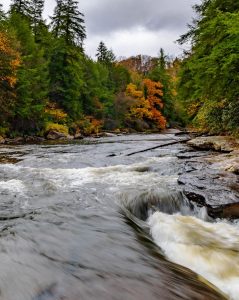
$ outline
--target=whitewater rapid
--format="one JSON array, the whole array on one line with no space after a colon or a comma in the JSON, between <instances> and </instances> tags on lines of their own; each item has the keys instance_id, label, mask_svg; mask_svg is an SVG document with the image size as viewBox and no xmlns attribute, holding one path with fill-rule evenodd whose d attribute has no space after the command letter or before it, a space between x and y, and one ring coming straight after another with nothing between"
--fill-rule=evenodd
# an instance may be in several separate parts
<instances>
[{"instance_id":1,"label":"whitewater rapid","mask_svg":"<svg viewBox=\"0 0 239 300\"><path fill-rule=\"evenodd\" d=\"M112 295L123 293L127 299L137 299L142 295L151 299L195 299L225 299L217 293L217 288L231 300L239 300L239 223L222 220L212 220L207 214L206 209L191 204L184 196L178 182L181 165L174 153L185 150L184 146L173 146L179 148L164 149L128 158L123 155L132 152L132 140L122 141L115 149L116 157L111 156L113 146L109 143L103 146L99 145L23 146L8 151L21 160L16 164L0 164L0 215L2 219L0 245L0 259L3 271L0 270L0 300L15 300L48 299L46 295L56 294L56 299L78 299L78 294L83 299L113 299ZM141 228L143 235L155 243L162 258L156 262L135 237L135 234L124 219L125 217ZM196 277L179 266L186 267L201 276ZM157 137L150 137L145 143L157 143ZM202 284L206 298L199 298ZM199 292L189 292L189 286ZM14 284L16 291L11 287L11 280ZM133 288L126 287L130 281ZM8 149L2 148L4 155ZM111 283L112 277L116 283Z\"/></svg>"}]
</instances>

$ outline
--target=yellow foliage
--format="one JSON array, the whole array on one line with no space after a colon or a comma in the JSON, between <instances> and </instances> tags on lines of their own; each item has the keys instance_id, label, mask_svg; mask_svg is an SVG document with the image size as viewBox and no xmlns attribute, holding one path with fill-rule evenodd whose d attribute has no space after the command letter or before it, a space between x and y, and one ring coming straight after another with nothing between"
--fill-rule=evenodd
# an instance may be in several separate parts
<instances>
[{"instance_id":1,"label":"yellow foliage","mask_svg":"<svg viewBox=\"0 0 239 300\"><path fill-rule=\"evenodd\" d=\"M66 134L67 135L69 130L67 126L65 125L60 124L56 123L49 122L46 124L45 131L47 132L51 131L55 131Z\"/></svg>"},{"instance_id":2,"label":"yellow foliage","mask_svg":"<svg viewBox=\"0 0 239 300\"><path fill-rule=\"evenodd\" d=\"M137 99L142 100L144 98L143 91L139 90L137 90L137 86L135 84L131 83L129 83L126 88L126 94L131 96Z\"/></svg>"},{"instance_id":3,"label":"yellow foliage","mask_svg":"<svg viewBox=\"0 0 239 300\"><path fill-rule=\"evenodd\" d=\"M66 114L62 109L45 109L45 113L46 113L51 116L54 120L65 120L67 116L67 112Z\"/></svg>"},{"instance_id":4,"label":"yellow foliage","mask_svg":"<svg viewBox=\"0 0 239 300\"><path fill-rule=\"evenodd\" d=\"M45 113L49 115L54 122L59 122L66 121L67 115L68 117L67 113L62 109L56 107L58 106L54 103L48 103L46 108L45 109Z\"/></svg>"},{"instance_id":5,"label":"yellow foliage","mask_svg":"<svg viewBox=\"0 0 239 300\"><path fill-rule=\"evenodd\" d=\"M87 116L82 119L74 123L74 125L76 132L80 132L84 134L85 135L98 134L101 129L103 125L103 121L101 120L95 119L95 118L91 116Z\"/></svg>"}]
</instances>

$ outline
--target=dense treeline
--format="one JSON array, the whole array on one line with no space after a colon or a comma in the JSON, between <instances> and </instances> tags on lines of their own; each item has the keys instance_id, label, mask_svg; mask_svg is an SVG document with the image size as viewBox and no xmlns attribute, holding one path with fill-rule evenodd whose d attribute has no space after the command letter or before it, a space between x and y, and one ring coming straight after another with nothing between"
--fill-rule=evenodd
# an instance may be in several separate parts
<instances>
[{"instance_id":1,"label":"dense treeline","mask_svg":"<svg viewBox=\"0 0 239 300\"><path fill-rule=\"evenodd\" d=\"M165 110L170 105L171 97L170 93L164 91L166 86L159 82L161 80L170 81L166 74L166 61L162 64L161 60L165 58L162 50L160 59L149 58L153 67L143 72L141 70L135 71L130 66L116 60L114 53L102 41L96 51L97 62L93 60L84 53L84 41L86 37L86 31L84 23L84 16L79 10L77 0L57 0L54 13L49 22L44 21L42 16L44 5L44 0L13 0L9 12L5 13L0 6L0 61L1 65L0 82L0 103L1 107L0 122L0 135L44 135L51 131L57 131L66 134L90 134L102 129L112 130L129 128L136 130L158 130L165 128L168 115ZM164 105L167 101L168 105Z\"/></svg>"},{"instance_id":2,"label":"dense treeline","mask_svg":"<svg viewBox=\"0 0 239 300\"><path fill-rule=\"evenodd\" d=\"M239 2L232 0L204 0L201 5L196 5L195 10L197 14L197 18L189 28L189 31L178 40L182 43L189 41L192 43L192 48L182 63L179 86L179 95L184 104L188 114L189 120L193 125L205 131L213 133L234 133L238 134L239 128Z\"/></svg>"},{"instance_id":3,"label":"dense treeline","mask_svg":"<svg viewBox=\"0 0 239 300\"><path fill-rule=\"evenodd\" d=\"M7 13L0 7L0 136L33 135L46 135L52 131L73 135L97 133L101 130L158 131L168 126L189 125L211 133L238 133L239 110L239 4L231 0L203 0L201 5L195 5L197 16L187 33L180 38L179 43L191 42L191 49L180 59L169 59L161 48L158 58L143 55L117 60L112 50L101 41L96 51L96 61L87 56L84 50L84 42L86 38L86 30L84 22L84 16L79 10L78 2L74 0L57 0L53 16L46 22L43 18L44 0L12 0L12 5Z\"/></svg>"}]
</instances>

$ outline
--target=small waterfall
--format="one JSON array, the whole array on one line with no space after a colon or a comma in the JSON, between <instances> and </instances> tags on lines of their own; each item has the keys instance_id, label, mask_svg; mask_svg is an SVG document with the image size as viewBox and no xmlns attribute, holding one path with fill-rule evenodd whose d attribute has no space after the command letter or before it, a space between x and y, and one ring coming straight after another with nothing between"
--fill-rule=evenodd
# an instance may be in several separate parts
<instances>
[{"instance_id":1,"label":"small waterfall","mask_svg":"<svg viewBox=\"0 0 239 300\"><path fill-rule=\"evenodd\" d=\"M132 220L139 224L143 221L147 224L148 232L164 254L168 259L178 264L188 268L201 275L225 293L231 300L239 300L239 225L225 220L213 220L208 216L206 207L199 207L191 205L181 192L177 191L169 191L164 188L149 188L148 190L140 191L126 191L120 195L120 202L123 209Z\"/></svg>"},{"instance_id":2,"label":"small waterfall","mask_svg":"<svg viewBox=\"0 0 239 300\"><path fill-rule=\"evenodd\" d=\"M160 211L166 214L173 215L171 214L180 213L183 215L193 214L193 207L180 191L169 192L164 188L150 188L142 191L138 190L126 191L120 195L120 203L123 208L127 210L134 216L141 220L146 221L150 215L157 211Z\"/></svg>"}]
</instances>

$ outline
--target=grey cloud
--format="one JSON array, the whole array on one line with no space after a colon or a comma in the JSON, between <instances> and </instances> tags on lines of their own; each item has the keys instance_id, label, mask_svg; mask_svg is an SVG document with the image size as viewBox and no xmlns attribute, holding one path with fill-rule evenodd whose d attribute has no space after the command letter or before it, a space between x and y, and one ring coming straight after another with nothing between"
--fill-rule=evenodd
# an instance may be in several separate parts
<instances>
[{"instance_id":1,"label":"grey cloud","mask_svg":"<svg viewBox=\"0 0 239 300\"><path fill-rule=\"evenodd\" d=\"M185 33L187 23L191 21L193 14L191 6L202 1L200 0L79 0L79 10L85 14L85 18L87 33L87 37L85 44L87 51L90 55L94 55L96 49L100 40L106 41L107 45L113 48L117 55L133 55L137 53L142 53L156 55L160 46L168 52L175 55L181 51L174 42L181 34ZM52 16L56 1L54 0L45 0L45 8L44 17ZM4 8L7 9L11 0L3 0ZM142 32L138 30L142 28Z\"/></svg>"},{"instance_id":2,"label":"grey cloud","mask_svg":"<svg viewBox=\"0 0 239 300\"><path fill-rule=\"evenodd\" d=\"M114 31L129 29L139 26L141 26L147 29L155 31L161 30L167 28L171 30L178 30L185 28L185 24L190 21L190 18L192 14L191 6L197 2L196 0L81 0L79 5L82 11L84 12L88 31L97 34L110 33Z\"/></svg>"}]
</instances>

